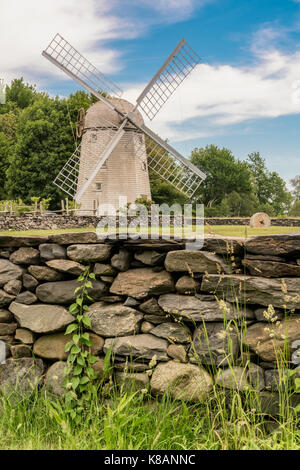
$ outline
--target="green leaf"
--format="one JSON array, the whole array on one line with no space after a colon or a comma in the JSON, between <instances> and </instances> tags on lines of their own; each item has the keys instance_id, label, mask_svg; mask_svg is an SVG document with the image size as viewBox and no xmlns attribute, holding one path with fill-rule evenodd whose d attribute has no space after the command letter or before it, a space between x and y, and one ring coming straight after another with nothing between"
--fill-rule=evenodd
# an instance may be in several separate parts
<instances>
[{"instance_id":1,"label":"green leaf","mask_svg":"<svg viewBox=\"0 0 300 470\"><path fill-rule=\"evenodd\" d=\"M98 361L98 357L92 355L88 357L88 362L91 364L93 364L97 362Z\"/></svg>"},{"instance_id":2,"label":"green leaf","mask_svg":"<svg viewBox=\"0 0 300 470\"><path fill-rule=\"evenodd\" d=\"M78 357L77 358L77 364L79 364L81 366L85 366L85 359L80 356Z\"/></svg>"},{"instance_id":3,"label":"green leaf","mask_svg":"<svg viewBox=\"0 0 300 470\"><path fill-rule=\"evenodd\" d=\"M92 325L91 326L91 321L90 317L86 316L83 316L82 321L84 325L90 328Z\"/></svg>"},{"instance_id":4,"label":"green leaf","mask_svg":"<svg viewBox=\"0 0 300 470\"><path fill-rule=\"evenodd\" d=\"M70 313L76 313L74 312L78 311L78 307L76 303L74 303L70 305L69 310Z\"/></svg>"},{"instance_id":5,"label":"green leaf","mask_svg":"<svg viewBox=\"0 0 300 470\"><path fill-rule=\"evenodd\" d=\"M70 350L74 343L72 342L74 341L71 341L67 343L65 347L65 352L68 352Z\"/></svg>"},{"instance_id":6,"label":"green leaf","mask_svg":"<svg viewBox=\"0 0 300 470\"><path fill-rule=\"evenodd\" d=\"M89 273L89 277L92 279L96 279L96 277L94 273Z\"/></svg>"},{"instance_id":7,"label":"green leaf","mask_svg":"<svg viewBox=\"0 0 300 470\"><path fill-rule=\"evenodd\" d=\"M72 377L70 381L72 384L73 391L74 389L75 391L78 386L81 380L77 377Z\"/></svg>"},{"instance_id":8,"label":"green leaf","mask_svg":"<svg viewBox=\"0 0 300 470\"><path fill-rule=\"evenodd\" d=\"M80 384L83 385L89 382L89 377L85 376L83 376L80 380Z\"/></svg>"},{"instance_id":9,"label":"green leaf","mask_svg":"<svg viewBox=\"0 0 300 470\"><path fill-rule=\"evenodd\" d=\"M81 366L77 365L74 367L74 368L73 372L74 376L80 375L83 369Z\"/></svg>"},{"instance_id":10,"label":"green leaf","mask_svg":"<svg viewBox=\"0 0 300 470\"><path fill-rule=\"evenodd\" d=\"M72 338L73 338L74 343L77 345L78 341L79 343L80 335L78 334L74 334Z\"/></svg>"},{"instance_id":11,"label":"green leaf","mask_svg":"<svg viewBox=\"0 0 300 470\"><path fill-rule=\"evenodd\" d=\"M75 323L73 323L69 325L68 326L65 332L65 335L67 335L78 329L78 325Z\"/></svg>"},{"instance_id":12,"label":"green leaf","mask_svg":"<svg viewBox=\"0 0 300 470\"><path fill-rule=\"evenodd\" d=\"M85 288L92 288L92 283L89 281L88 280L85 284Z\"/></svg>"},{"instance_id":13,"label":"green leaf","mask_svg":"<svg viewBox=\"0 0 300 470\"><path fill-rule=\"evenodd\" d=\"M76 299L76 305L77 303L80 307L82 305L83 301L84 300L80 297L79 297L77 298Z\"/></svg>"},{"instance_id":14,"label":"green leaf","mask_svg":"<svg viewBox=\"0 0 300 470\"><path fill-rule=\"evenodd\" d=\"M74 345L71 350L71 354L74 354L75 355L81 352L81 350L78 346Z\"/></svg>"}]
</instances>

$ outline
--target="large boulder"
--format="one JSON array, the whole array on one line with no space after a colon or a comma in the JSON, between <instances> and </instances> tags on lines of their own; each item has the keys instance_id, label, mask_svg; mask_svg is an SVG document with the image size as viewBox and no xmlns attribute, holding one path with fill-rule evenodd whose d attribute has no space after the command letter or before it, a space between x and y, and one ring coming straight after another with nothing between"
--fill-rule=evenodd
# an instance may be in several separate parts
<instances>
[{"instance_id":1,"label":"large boulder","mask_svg":"<svg viewBox=\"0 0 300 470\"><path fill-rule=\"evenodd\" d=\"M156 293L157 295L172 291L174 290L174 284L171 275L165 271L155 272L150 268L140 268L136 269L132 269L126 272L118 274L111 287L109 292L116 294L129 296L138 299L142 299Z\"/></svg>"},{"instance_id":2,"label":"large boulder","mask_svg":"<svg viewBox=\"0 0 300 470\"><path fill-rule=\"evenodd\" d=\"M1 287L8 283L9 281L14 280L18 280L22 278L23 273L23 269L20 267L5 259L0 259L0 287Z\"/></svg>"},{"instance_id":3,"label":"large boulder","mask_svg":"<svg viewBox=\"0 0 300 470\"><path fill-rule=\"evenodd\" d=\"M250 363L248 367L240 367L234 366L224 370L220 369L218 371L215 379L215 383L219 386L223 388L235 390L244 391L249 389L254 388L258 390L263 390L265 386L264 370L262 368L255 364Z\"/></svg>"},{"instance_id":4,"label":"large boulder","mask_svg":"<svg viewBox=\"0 0 300 470\"><path fill-rule=\"evenodd\" d=\"M115 381L122 389L128 393L131 393L137 391L148 389L149 385L149 378L146 373L120 372L115 372Z\"/></svg>"},{"instance_id":5,"label":"large boulder","mask_svg":"<svg viewBox=\"0 0 300 470\"><path fill-rule=\"evenodd\" d=\"M191 340L191 333L189 329L185 326L172 322L167 322L159 325L151 329L151 334L152 334L158 337L164 338L173 343L189 343Z\"/></svg>"},{"instance_id":6,"label":"large boulder","mask_svg":"<svg viewBox=\"0 0 300 470\"><path fill-rule=\"evenodd\" d=\"M29 266L28 270L29 274L39 281L48 281L50 282L59 281L63 279L63 274L62 274L58 272L53 269L46 266L37 266L31 265L33 266Z\"/></svg>"},{"instance_id":7,"label":"large boulder","mask_svg":"<svg viewBox=\"0 0 300 470\"><path fill-rule=\"evenodd\" d=\"M298 233L296 234L287 234L260 236L255 237L250 239L245 242L245 248L247 252L255 254L270 255L296 256L300 255L300 234Z\"/></svg>"},{"instance_id":8,"label":"large boulder","mask_svg":"<svg viewBox=\"0 0 300 470\"><path fill-rule=\"evenodd\" d=\"M37 298L35 294L29 291L25 291L21 293L15 298L15 302L17 302L23 304L30 305L36 303L38 299Z\"/></svg>"},{"instance_id":9,"label":"large boulder","mask_svg":"<svg viewBox=\"0 0 300 470\"><path fill-rule=\"evenodd\" d=\"M12 253L10 257L10 261L17 265L21 264L32 265L39 264L40 260L40 255L39 250L29 247L22 247Z\"/></svg>"},{"instance_id":10,"label":"large boulder","mask_svg":"<svg viewBox=\"0 0 300 470\"><path fill-rule=\"evenodd\" d=\"M124 272L128 270L130 266L131 255L130 254L127 250L121 248L118 254L113 255L111 259L111 266L118 271Z\"/></svg>"},{"instance_id":11,"label":"large boulder","mask_svg":"<svg viewBox=\"0 0 300 470\"><path fill-rule=\"evenodd\" d=\"M48 360L54 360L63 361L67 359L69 353L65 351L66 344L72 339L72 335L66 335L63 333L56 333L54 334L41 336L34 344L33 350L34 354ZM100 336L90 333L90 337L92 341L91 353L95 355L99 354L102 350L104 344L104 340Z\"/></svg>"},{"instance_id":12,"label":"large boulder","mask_svg":"<svg viewBox=\"0 0 300 470\"><path fill-rule=\"evenodd\" d=\"M222 255L241 255L244 251L244 239L239 237L224 237L219 235L215 235L205 234L203 249L207 251Z\"/></svg>"},{"instance_id":13,"label":"large boulder","mask_svg":"<svg viewBox=\"0 0 300 470\"><path fill-rule=\"evenodd\" d=\"M71 233L67 233L53 234L48 237L48 240L52 243L54 243L62 245L81 244L85 244L96 243L99 241L96 232L69 232Z\"/></svg>"},{"instance_id":14,"label":"large boulder","mask_svg":"<svg viewBox=\"0 0 300 470\"><path fill-rule=\"evenodd\" d=\"M177 282L175 286L176 290L179 294L192 294L199 290L200 285L199 281L188 275L183 275L185 276L180 277Z\"/></svg>"},{"instance_id":15,"label":"large boulder","mask_svg":"<svg viewBox=\"0 0 300 470\"><path fill-rule=\"evenodd\" d=\"M179 363L174 361L168 361L170 362L160 364L156 367L151 378L150 384L151 390L154 394L162 395L167 392L173 397L171 398L192 402L200 402L207 398L212 390L213 386L213 381L209 374L203 369L195 365Z\"/></svg>"},{"instance_id":16,"label":"large boulder","mask_svg":"<svg viewBox=\"0 0 300 470\"><path fill-rule=\"evenodd\" d=\"M228 301L236 302L237 299L242 305L245 301L249 304L263 305L267 306L271 304L275 307L291 309L300 309L300 278L293 278L271 279L259 277L238 275L212 275L204 275L202 283L201 290L205 292L211 292Z\"/></svg>"},{"instance_id":17,"label":"large boulder","mask_svg":"<svg viewBox=\"0 0 300 470\"><path fill-rule=\"evenodd\" d=\"M165 313L162 308L158 305L158 302L156 298L152 297L139 305L139 310L149 315L156 315L160 316L160 315L164 316L166 314Z\"/></svg>"},{"instance_id":18,"label":"large boulder","mask_svg":"<svg viewBox=\"0 0 300 470\"><path fill-rule=\"evenodd\" d=\"M134 258L138 261L142 262L143 264L151 266L155 266L160 264L163 263L165 256L163 253L160 253L154 250L145 250L147 251L143 251L140 253L136 253L134 254Z\"/></svg>"},{"instance_id":19,"label":"large boulder","mask_svg":"<svg viewBox=\"0 0 300 470\"><path fill-rule=\"evenodd\" d=\"M170 272L174 272L211 273L222 273L220 272L229 273L230 271L230 267L224 261L222 257L206 251L186 250L181 250L175 251L168 252L165 260L165 264L166 270Z\"/></svg>"},{"instance_id":20,"label":"large boulder","mask_svg":"<svg viewBox=\"0 0 300 470\"><path fill-rule=\"evenodd\" d=\"M108 260L110 256L111 250L111 246L106 244L75 244L77 245L72 245L67 248L67 256L74 261L89 263L92 262L102 262Z\"/></svg>"},{"instance_id":21,"label":"large boulder","mask_svg":"<svg viewBox=\"0 0 300 470\"><path fill-rule=\"evenodd\" d=\"M24 358L18 359L7 359L5 363L0 365L0 391L10 398L14 402L19 401L26 397L30 396L34 390L41 382L44 369L44 365L42 359Z\"/></svg>"},{"instance_id":22,"label":"large boulder","mask_svg":"<svg viewBox=\"0 0 300 470\"><path fill-rule=\"evenodd\" d=\"M127 336L116 338L110 338L105 340L104 348L103 349L105 353L112 347L112 351L115 355L122 356L127 356L138 357L151 360L155 356L158 361L164 361L168 360L167 353L168 342L164 339L158 338L150 334L140 334L133 336Z\"/></svg>"},{"instance_id":23,"label":"large boulder","mask_svg":"<svg viewBox=\"0 0 300 470\"><path fill-rule=\"evenodd\" d=\"M207 321L207 322L220 321L241 318L253 318L254 316L253 312L249 309L243 309L242 306L240 311L231 304L222 300L219 301L215 300L201 300L206 297L197 296L199 297L174 294L166 294L159 297L158 303L165 313L171 314L177 317L182 317L183 320L194 322Z\"/></svg>"},{"instance_id":24,"label":"large boulder","mask_svg":"<svg viewBox=\"0 0 300 470\"><path fill-rule=\"evenodd\" d=\"M39 245L48 241L48 237L40 236L6 236L0 235L0 246L3 247L23 247L28 246L30 247Z\"/></svg>"},{"instance_id":25,"label":"large boulder","mask_svg":"<svg viewBox=\"0 0 300 470\"><path fill-rule=\"evenodd\" d=\"M257 323L249 326L243 339L243 343L258 355L263 361L270 362L275 362L277 357L285 352L290 356L291 354L291 347L292 343L300 338L300 315L293 315L279 322L266 324L264 323Z\"/></svg>"},{"instance_id":26,"label":"large boulder","mask_svg":"<svg viewBox=\"0 0 300 470\"><path fill-rule=\"evenodd\" d=\"M65 259L66 257L66 249L58 244L52 243L48 243L46 244L42 244L39 246L40 256L41 260L45 262L48 261L55 259Z\"/></svg>"},{"instance_id":27,"label":"large boulder","mask_svg":"<svg viewBox=\"0 0 300 470\"><path fill-rule=\"evenodd\" d=\"M81 283L80 283L75 280L69 280L71 281L51 282L45 283L38 286L36 290L36 294L38 298L41 302L57 304L69 304L73 302L78 294L79 293L75 293L76 288L80 287ZM107 290L106 286L103 282L92 280L92 288L88 288L89 294L94 301L100 300L101 297L105 294Z\"/></svg>"},{"instance_id":28,"label":"large boulder","mask_svg":"<svg viewBox=\"0 0 300 470\"><path fill-rule=\"evenodd\" d=\"M247 269L251 275L255 276L259 276L271 278L279 278L283 277L288 276L300 277L300 266L294 264L290 264L285 262L280 262L252 259L243 259L242 263Z\"/></svg>"},{"instance_id":29,"label":"large boulder","mask_svg":"<svg viewBox=\"0 0 300 470\"><path fill-rule=\"evenodd\" d=\"M77 276L81 274L85 271L85 266L75 261L68 260L64 259L55 259L46 262L47 266L60 272Z\"/></svg>"},{"instance_id":30,"label":"large boulder","mask_svg":"<svg viewBox=\"0 0 300 470\"><path fill-rule=\"evenodd\" d=\"M199 326L195 329L193 339L193 345L190 349L190 361L193 362L219 366L225 366L233 362L234 359L237 358L239 349L237 334L230 325L224 326L224 324L220 322L212 322Z\"/></svg>"},{"instance_id":31,"label":"large boulder","mask_svg":"<svg viewBox=\"0 0 300 470\"><path fill-rule=\"evenodd\" d=\"M12 312L22 328L25 328L37 333L51 333L63 329L75 319L64 307L60 306L46 304L26 305L15 302L12 302L9 309Z\"/></svg>"},{"instance_id":32,"label":"large boulder","mask_svg":"<svg viewBox=\"0 0 300 470\"><path fill-rule=\"evenodd\" d=\"M5 285L4 284L3 290L7 292L9 294L16 296L21 292L22 288L22 282L19 280L16 279L8 281Z\"/></svg>"},{"instance_id":33,"label":"large boulder","mask_svg":"<svg viewBox=\"0 0 300 470\"><path fill-rule=\"evenodd\" d=\"M138 332L139 326L142 319L143 315L135 310L120 303L112 304L108 304L104 302L99 302L91 305L87 314L91 319L92 324L91 328L95 333L105 337L109 337L126 336L134 334Z\"/></svg>"}]
</instances>

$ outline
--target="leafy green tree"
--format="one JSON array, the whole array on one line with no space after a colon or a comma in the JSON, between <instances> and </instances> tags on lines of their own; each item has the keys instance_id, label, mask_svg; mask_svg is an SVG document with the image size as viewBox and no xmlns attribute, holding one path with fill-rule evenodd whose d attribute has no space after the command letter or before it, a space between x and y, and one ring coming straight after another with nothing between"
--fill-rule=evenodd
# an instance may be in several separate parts
<instances>
[{"instance_id":1,"label":"leafy green tree","mask_svg":"<svg viewBox=\"0 0 300 470\"><path fill-rule=\"evenodd\" d=\"M295 200L300 200L300 175L298 175L290 181L293 187L293 189L292 194Z\"/></svg>"},{"instance_id":2,"label":"leafy green tree","mask_svg":"<svg viewBox=\"0 0 300 470\"><path fill-rule=\"evenodd\" d=\"M192 163L207 174L207 177L200 187L199 192L199 200L209 207L220 204L223 198L227 196L234 191L239 194L248 194L252 191L250 173L246 163L236 159L230 150L225 148L221 149L214 145L210 145L203 148L196 148L192 151L191 158Z\"/></svg>"},{"instance_id":3,"label":"leafy green tree","mask_svg":"<svg viewBox=\"0 0 300 470\"><path fill-rule=\"evenodd\" d=\"M290 210L289 215L295 217L300 217L300 199L299 199L297 200L296 200Z\"/></svg>"},{"instance_id":4,"label":"leafy green tree","mask_svg":"<svg viewBox=\"0 0 300 470\"><path fill-rule=\"evenodd\" d=\"M287 212L291 204L292 198L286 187L285 181L275 172L271 172L267 169L265 161L266 160L261 157L259 152L254 152L250 154L249 153L247 161L252 177L254 194L256 195L260 204L266 207L271 206L274 215L281 215Z\"/></svg>"},{"instance_id":5,"label":"leafy green tree","mask_svg":"<svg viewBox=\"0 0 300 470\"><path fill-rule=\"evenodd\" d=\"M18 109L23 109L27 107L32 104L34 100L37 93L35 86L29 85L28 83L24 84L23 76L19 79L14 79L11 83L11 85L6 87L6 103L14 103Z\"/></svg>"}]
</instances>

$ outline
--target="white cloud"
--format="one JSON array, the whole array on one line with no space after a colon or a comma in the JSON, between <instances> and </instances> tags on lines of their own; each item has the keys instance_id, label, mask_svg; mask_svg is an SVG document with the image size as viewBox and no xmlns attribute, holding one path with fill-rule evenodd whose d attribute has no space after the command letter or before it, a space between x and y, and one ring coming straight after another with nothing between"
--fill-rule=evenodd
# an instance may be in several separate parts
<instances>
[{"instance_id":1,"label":"white cloud","mask_svg":"<svg viewBox=\"0 0 300 470\"><path fill-rule=\"evenodd\" d=\"M273 49L265 51L258 50L254 65L243 67L229 65L219 65L199 64L195 70L176 92L150 125L153 129L174 141L179 141L216 134L224 127L253 119L270 118L293 114L300 114L300 51L289 55ZM128 87L125 95L132 100L138 96L144 85Z\"/></svg>"}]
</instances>

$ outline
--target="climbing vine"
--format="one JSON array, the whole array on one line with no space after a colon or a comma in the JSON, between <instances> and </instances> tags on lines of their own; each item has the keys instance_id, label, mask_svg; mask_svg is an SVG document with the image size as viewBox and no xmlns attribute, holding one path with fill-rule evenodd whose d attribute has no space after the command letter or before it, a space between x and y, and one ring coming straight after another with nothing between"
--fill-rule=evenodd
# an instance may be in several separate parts
<instances>
[{"instance_id":1,"label":"climbing vine","mask_svg":"<svg viewBox=\"0 0 300 470\"><path fill-rule=\"evenodd\" d=\"M97 377L97 373L92 366L99 359L91 353L92 341L90 335L86 329L91 327L91 319L86 314L89 308L86 302L94 300L89 296L88 289L92 287L91 279L95 279L95 275L90 272L89 265L82 274L77 279L80 284L75 290L76 298L75 302L69 307L69 311L74 317L74 322L68 325L64 335L72 335L72 339L66 344L65 352L68 352L67 365L64 372L65 378L63 385L66 389L65 397L66 405L66 409L73 421L83 413L86 408L87 401L89 401L93 393L93 389L92 385Z\"/></svg>"}]
</instances>

